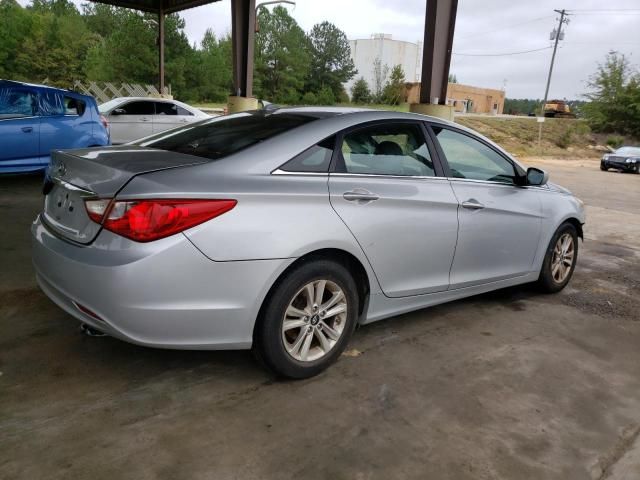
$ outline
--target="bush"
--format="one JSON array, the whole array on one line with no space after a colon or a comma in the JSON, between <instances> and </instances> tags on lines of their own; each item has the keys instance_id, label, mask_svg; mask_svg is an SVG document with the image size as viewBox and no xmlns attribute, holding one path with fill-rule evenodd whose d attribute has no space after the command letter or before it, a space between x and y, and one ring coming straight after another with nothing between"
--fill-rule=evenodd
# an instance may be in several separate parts
<instances>
[{"instance_id":1,"label":"bush","mask_svg":"<svg viewBox=\"0 0 640 480\"><path fill-rule=\"evenodd\" d=\"M335 98L333 93L330 87L325 86L318 92L316 96L318 105L335 105Z\"/></svg>"},{"instance_id":2,"label":"bush","mask_svg":"<svg viewBox=\"0 0 640 480\"><path fill-rule=\"evenodd\" d=\"M566 149L571 145L573 134L574 133L572 128L568 128L563 132L562 132L558 138L555 143L559 147L563 149Z\"/></svg>"},{"instance_id":3,"label":"bush","mask_svg":"<svg viewBox=\"0 0 640 480\"><path fill-rule=\"evenodd\" d=\"M360 77L353 85L351 89L352 96L351 101L357 104L363 104L370 103L372 99L371 96L371 92L367 83L364 77Z\"/></svg>"},{"instance_id":4,"label":"bush","mask_svg":"<svg viewBox=\"0 0 640 480\"><path fill-rule=\"evenodd\" d=\"M623 137L619 135L612 135L607 138L606 143L609 146L615 149L619 148L620 147L624 144L624 137Z\"/></svg>"},{"instance_id":5,"label":"bush","mask_svg":"<svg viewBox=\"0 0 640 480\"><path fill-rule=\"evenodd\" d=\"M316 96L313 92L306 92L302 98L302 104L305 105L316 105L318 104L318 100Z\"/></svg>"}]
</instances>

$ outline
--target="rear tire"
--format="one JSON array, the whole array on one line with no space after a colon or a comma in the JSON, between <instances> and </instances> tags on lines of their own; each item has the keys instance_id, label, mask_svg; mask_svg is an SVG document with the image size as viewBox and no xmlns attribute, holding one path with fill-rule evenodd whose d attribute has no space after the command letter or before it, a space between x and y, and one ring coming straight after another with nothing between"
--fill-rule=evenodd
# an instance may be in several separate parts
<instances>
[{"instance_id":1,"label":"rear tire","mask_svg":"<svg viewBox=\"0 0 640 480\"><path fill-rule=\"evenodd\" d=\"M307 378L318 374L334 362L345 348L356 326L358 315L358 296L356 284L349 271L341 264L328 260L315 260L300 265L278 282L267 300L256 326L254 336L254 352L261 362L279 376L296 379Z\"/></svg>"},{"instance_id":2,"label":"rear tire","mask_svg":"<svg viewBox=\"0 0 640 480\"><path fill-rule=\"evenodd\" d=\"M537 283L541 290L548 293L556 293L563 289L569 282L574 272L578 256L578 237L576 227L570 223L566 222L559 227L553 236L549 244Z\"/></svg>"}]
</instances>

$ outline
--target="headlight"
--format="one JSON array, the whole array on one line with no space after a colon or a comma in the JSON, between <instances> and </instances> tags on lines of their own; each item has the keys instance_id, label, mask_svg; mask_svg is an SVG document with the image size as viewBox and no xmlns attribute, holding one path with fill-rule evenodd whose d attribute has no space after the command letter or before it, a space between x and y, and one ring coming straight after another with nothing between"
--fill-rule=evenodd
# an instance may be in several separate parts
<instances>
[{"instance_id":1,"label":"headlight","mask_svg":"<svg viewBox=\"0 0 640 480\"><path fill-rule=\"evenodd\" d=\"M607 155L606 153L604 156L603 154L602 160L607 160L609 157L608 153Z\"/></svg>"},{"instance_id":2,"label":"headlight","mask_svg":"<svg viewBox=\"0 0 640 480\"><path fill-rule=\"evenodd\" d=\"M630 163L634 162L634 160L630 158L627 158L625 161L625 163Z\"/></svg>"}]
</instances>

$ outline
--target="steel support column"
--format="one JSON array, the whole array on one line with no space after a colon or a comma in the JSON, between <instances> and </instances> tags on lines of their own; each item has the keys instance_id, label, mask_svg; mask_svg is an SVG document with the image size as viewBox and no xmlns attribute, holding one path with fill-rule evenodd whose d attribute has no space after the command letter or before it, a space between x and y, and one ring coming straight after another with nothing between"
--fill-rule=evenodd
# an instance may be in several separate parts
<instances>
[{"instance_id":1,"label":"steel support column","mask_svg":"<svg viewBox=\"0 0 640 480\"><path fill-rule=\"evenodd\" d=\"M159 62L159 91L161 95L164 95L165 85L165 67L164 63L165 47L165 33L164 29L165 15L164 10L161 6L158 13L158 40Z\"/></svg>"},{"instance_id":2,"label":"steel support column","mask_svg":"<svg viewBox=\"0 0 640 480\"><path fill-rule=\"evenodd\" d=\"M255 0L231 0L232 16L232 40L233 62L233 90L232 95L239 97L252 97L253 71L254 46L255 28Z\"/></svg>"},{"instance_id":3,"label":"steel support column","mask_svg":"<svg viewBox=\"0 0 640 480\"><path fill-rule=\"evenodd\" d=\"M458 0L426 0L426 10L420 95L420 104L436 103L445 106L452 48Z\"/></svg>"}]
</instances>

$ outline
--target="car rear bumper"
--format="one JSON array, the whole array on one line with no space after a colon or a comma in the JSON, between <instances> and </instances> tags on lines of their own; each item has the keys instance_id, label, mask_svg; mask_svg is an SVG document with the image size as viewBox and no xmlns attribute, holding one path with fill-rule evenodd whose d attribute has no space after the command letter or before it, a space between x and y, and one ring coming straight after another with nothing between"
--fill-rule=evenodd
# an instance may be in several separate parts
<instances>
[{"instance_id":1,"label":"car rear bumper","mask_svg":"<svg viewBox=\"0 0 640 480\"><path fill-rule=\"evenodd\" d=\"M103 230L91 246L80 246L61 239L51 233L38 217L32 225L33 259L38 283L45 294L54 302L78 320L122 340L146 346L183 349L234 349L251 348L254 323L263 300L274 281L294 259L224 262L211 261L196 249L184 235L180 234L150 243L136 243Z\"/></svg>"}]
</instances>

